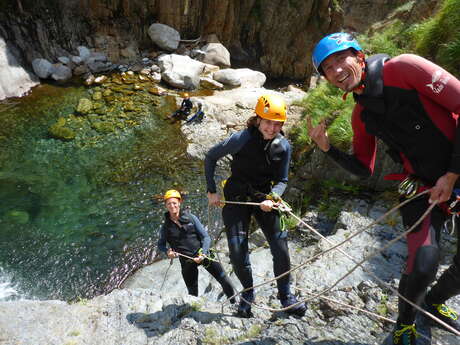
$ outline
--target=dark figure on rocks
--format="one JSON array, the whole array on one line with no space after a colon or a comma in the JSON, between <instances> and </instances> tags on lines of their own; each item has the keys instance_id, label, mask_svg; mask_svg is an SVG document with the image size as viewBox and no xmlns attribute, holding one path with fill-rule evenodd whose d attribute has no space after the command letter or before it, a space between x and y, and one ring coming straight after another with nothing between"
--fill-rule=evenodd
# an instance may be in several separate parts
<instances>
[{"instance_id":1,"label":"dark figure on rocks","mask_svg":"<svg viewBox=\"0 0 460 345\"><path fill-rule=\"evenodd\" d=\"M434 201L440 202L417 228L407 236L408 255L405 269L398 288L400 294L460 332L457 313L444 304L446 300L460 293L460 254L458 250L452 264L439 278L427 293L428 286L435 280L439 262L439 242L441 230L449 212L449 200L455 200L454 189L460 187L458 179L460 172L460 137L458 133L457 116L460 112L460 83L458 79L437 65L419 56L406 54L391 58L383 53L366 58L357 41L348 33L336 33L324 37L316 46L313 52L313 63L318 72L332 84L346 92L352 92L356 103L351 120L353 131L353 154L349 155L332 146L329 142L324 121L315 127L308 118L308 133L321 150L347 170L361 177L369 177L373 172L376 154L376 141L379 137L389 148L395 158L403 165L404 174L393 175L392 178L401 180L400 188L401 198L407 197L423 190L429 189L429 194L418 198L401 208L403 223L408 228L414 224ZM415 318L417 310L400 298L397 323L393 333L393 344L414 345L416 336Z\"/></svg>"},{"instance_id":2,"label":"dark figure on rocks","mask_svg":"<svg viewBox=\"0 0 460 345\"><path fill-rule=\"evenodd\" d=\"M217 160L230 153L233 157L231 165L231 175L227 180L224 189L225 200L244 202L248 201L261 203L260 207L247 205L233 204L227 204L223 207L222 214L225 226L231 261L235 272L244 288L253 288L252 272L248 250L248 240L250 219L253 214L269 243L273 259L275 277L290 270L290 260L287 242L287 232L281 229L279 212L273 209L275 205L272 196L281 196L286 187L291 153L290 143L283 136L281 130L286 118L286 106L284 100L278 95L266 95L259 98L255 110L256 116L249 118L247 129L238 132L210 149L206 156L205 163L205 170L209 204L217 206L221 204L220 196L217 192L214 177ZM290 291L290 276L287 275L277 280L278 296L284 308L299 302ZM238 309L238 314L243 317L251 317L251 304L254 300L254 291L251 289L243 293ZM287 311L295 314L304 315L306 308L304 303L300 303Z\"/></svg>"},{"instance_id":3,"label":"dark figure on rocks","mask_svg":"<svg viewBox=\"0 0 460 345\"><path fill-rule=\"evenodd\" d=\"M191 101L188 93L184 93L184 98L179 109L169 116L169 119L173 119L171 120L176 121L186 120L187 118L190 114L193 107L193 105L192 101Z\"/></svg>"},{"instance_id":4,"label":"dark figure on rocks","mask_svg":"<svg viewBox=\"0 0 460 345\"><path fill-rule=\"evenodd\" d=\"M234 289L221 264L214 260L209 258L209 252L211 240L207 232L197 217L189 212L181 212L181 205L182 198L179 192L175 190L168 190L163 197L167 211L165 215L164 223L160 230L158 245L159 250L165 253L171 259L179 257L182 270L182 275L189 294L194 296L198 296L198 266L202 266L221 284L224 293L228 298L234 295ZM229 302L233 303L236 301L232 298Z\"/></svg>"}]
</instances>

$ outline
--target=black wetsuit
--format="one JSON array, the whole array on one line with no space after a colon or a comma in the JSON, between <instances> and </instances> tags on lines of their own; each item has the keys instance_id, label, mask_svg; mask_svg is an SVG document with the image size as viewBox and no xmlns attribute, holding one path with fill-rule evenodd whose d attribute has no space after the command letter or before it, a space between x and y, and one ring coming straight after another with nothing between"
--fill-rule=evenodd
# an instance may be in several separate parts
<instances>
[{"instance_id":1,"label":"black wetsuit","mask_svg":"<svg viewBox=\"0 0 460 345\"><path fill-rule=\"evenodd\" d=\"M403 164L405 175L414 175L428 188L434 185L439 178L448 172L460 173L460 136L458 130L456 115L460 113L460 83L456 78L440 67L416 55L404 54L391 59L382 54L371 57L367 60L365 86L363 94L354 96L356 103L352 116L353 138L353 154L349 155L332 147L327 154L349 171L359 176L368 177L373 173L376 151L376 138L380 138L390 149L391 154ZM418 304L422 303L428 287L435 279L439 263L439 244L440 232L446 217L446 213L437 206L412 233L407 236L408 253L406 269L400 281L399 290L402 295ZM447 299L460 293L460 248L457 248L457 254L452 265L441 276L426 296L426 303L431 304L443 304ZM403 222L406 228L411 227L429 207L428 197L421 197L401 208ZM415 318L416 309L401 300L399 306L399 323L412 324Z\"/></svg>"},{"instance_id":2,"label":"black wetsuit","mask_svg":"<svg viewBox=\"0 0 460 345\"><path fill-rule=\"evenodd\" d=\"M208 193L216 193L214 174L217 160L228 154L232 154L231 175L224 186L224 196L227 201L251 201L260 202L266 199L266 195L273 192L281 196L286 188L291 152L290 143L281 135L272 140L264 140L260 131L254 126L234 134L226 140L216 145L207 153L205 161L205 169ZM252 272L248 250L248 234L251 215L253 215L261 228L269 244L273 259L275 277L291 269L287 240L287 232L281 230L279 213L273 210L269 212L262 211L259 206L225 204L222 213L226 231L231 261L235 272L244 288L253 286ZM278 289L281 296L290 295L290 277L287 275L277 281Z\"/></svg>"},{"instance_id":3,"label":"black wetsuit","mask_svg":"<svg viewBox=\"0 0 460 345\"><path fill-rule=\"evenodd\" d=\"M160 234L158 244L159 251L167 253L167 242L174 251L192 257L197 257L201 248L203 254L209 255L210 237L196 216L190 213L181 213L179 219L180 227L170 219L169 212L166 211L164 223L160 229ZM179 256L182 271L182 275L190 295L198 296L198 266L202 265L222 286L227 298L233 295L233 288L220 263L205 258L200 265L189 259Z\"/></svg>"}]
</instances>

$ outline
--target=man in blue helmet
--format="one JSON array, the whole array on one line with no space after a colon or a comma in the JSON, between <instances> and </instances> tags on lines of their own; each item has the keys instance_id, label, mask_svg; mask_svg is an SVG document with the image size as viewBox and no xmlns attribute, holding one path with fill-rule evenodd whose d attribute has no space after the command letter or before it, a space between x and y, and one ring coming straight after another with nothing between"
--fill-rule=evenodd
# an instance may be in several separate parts
<instances>
[{"instance_id":1,"label":"man in blue helmet","mask_svg":"<svg viewBox=\"0 0 460 345\"><path fill-rule=\"evenodd\" d=\"M408 254L405 271L401 277L398 290L401 295L418 305L460 332L457 313L443 304L447 299L460 294L460 241L457 241L457 253L452 264L438 279L427 294L427 288L435 280L439 264L439 243L440 233L448 214L454 212L445 203L453 197L453 189L460 187L460 137L457 133L457 118L460 113L460 81L439 66L419 56L406 54L391 58L383 53L366 58L359 44L350 34L341 32L326 36L317 44L313 52L313 62L315 69L331 83L347 93L352 92L356 104L352 113L353 143L353 154L342 152L330 144L324 122L314 127L309 118L307 123L309 134L318 147L343 167L358 176L367 177L373 173L376 155L376 141L379 137L389 148L392 156L403 165L404 173L395 177L401 180L401 198L409 197L411 193L428 189L430 193L425 197L419 197L400 209L405 227L411 227L434 201L441 203L407 236ZM415 345L416 329L414 322L418 310L400 298L398 319L393 335L393 344Z\"/></svg>"}]
</instances>

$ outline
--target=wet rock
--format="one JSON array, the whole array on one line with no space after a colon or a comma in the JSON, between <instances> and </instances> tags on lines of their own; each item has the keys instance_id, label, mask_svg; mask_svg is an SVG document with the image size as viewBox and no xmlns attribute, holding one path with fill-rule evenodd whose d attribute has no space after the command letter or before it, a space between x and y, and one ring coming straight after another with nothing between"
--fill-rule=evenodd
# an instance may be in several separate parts
<instances>
[{"instance_id":1,"label":"wet rock","mask_svg":"<svg viewBox=\"0 0 460 345\"><path fill-rule=\"evenodd\" d=\"M51 76L54 80L59 81L64 81L69 80L72 76L72 70L68 67L60 63L58 64L53 65L53 68Z\"/></svg>"},{"instance_id":2,"label":"wet rock","mask_svg":"<svg viewBox=\"0 0 460 345\"><path fill-rule=\"evenodd\" d=\"M114 124L111 123L106 121L101 121L103 122L98 122L92 123L92 127L98 132L102 134L107 134L111 133L115 131L115 127Z\"/></svg>"},{"instance_id":3,"label":"wet rock","mask_svg":"<svg viewBox=\"0 0 460 345\"><path fill-rule=\"evenodd\" d=\"M138 55L138 50L137 46L133 45L131 45L129 46L124 48L120 50L120 55L125 58L130 59L135 59Z\"/></svg>"},{"instance_id":4,"label":"wet rock","mask_svg":"<svg viewBox=\"0 0 460 345\"><path fill-rule=\"evenodd\" d=\"M108 89L105 89L102 94L104 97L107 97L112 95L112 90Z\"/></svg>"},{"instance_id":5,"label":"wet rock","mask_svg":"<svg viewBox=\"0 0 460 345\"><path fill-rule=\"evenodd\" d=\"M66 119L61 117L60 117L56 123L51 126L50 127L48 131L50 135L54 138L62 140L67 141L73 140L76 136L76 134L72 129L65 127L64 127L66 123Z\"/></svg>"},{"instance_id":6,"label":"wet rock","mask_svg":"<svg viewBox=\"0 0 460 345\"><path fill-rule=\"evenodd\" d=\"M159 83L160 82L162 78L160 73L158 72L152 72L150 76L150 80L156 83Z\"/></svg>"},{"instance_id":7,"label":"wet rock","mask_svg":"<svg viewBox=\"0 0 460 345\"><path fill-rule=\"evenodd\" d=\"M108 80L108 77L104 75L100 76L99 76L94 79L94 83L98 84L102 84Z\"/></svg>"},{"instance_id":8,"label":"wet rock","mask_svg":"<svg viewBox=\"0 0 460 345\"><path fill-rule=\"evenodd\" d=\"M62 56L63 57L58 57L58 61L65 65L68 65L70 63L70 59L68 57Z\"/></svg>"},{"instance_id":9,"label":"wet rock","mask_svg":"<svg viewBox=\"0 0 460 345\"><path fill-rule=\"evenodd\" d=\"M84 65L79 65L73 69L73 74L77 76L79 76L89 72L89 70L88 66ZM89 84L84 84L87 85L91 85Z\"/></svg>"},{"instance_id":10,"label":"wet rock","mask_svg":"<svg viewBox=\"0 0 460 345\"><path fill-rule=\"evenodd\" d=\"M79 46L78 48L77 46L77 50L79 54L79 56L84 63L91 55L91 53L90 51L87 47L83 46Z\"/></svg>"},{"instance_id":11,"label":"wet rock","mask_svg":"<svg viewBox=\"0 0 460 345\"><path fill-rule=\"evenodd\" d=\"M79 100L76 111L81 114L89 114L91 111L93 107L92 101L86 98L83 98Z\"/></svg>"},{"instance_id":12,"label":"wet rock","mask_svg":"<svg viewBox=\"0 0 460 345\"><path fill-rule=\"evenodd\" d=\"M167 92L167 90L158 86L157 87L153 87L148 90L148 92L154 95L160 96L166 94Z\"/></svg>"},{"instance_id":13,"label":"wet rock","mask_svg":"<svg viewBox=\"0 0 460 345\"><path fill-rule=\"evenodd\" d=\"M84 84L87 86L91 86L94 82L95 80L95 76L91 74L84 80Z\"/></svg>"},{"instance_id":14,"label":"wet rock","mask_svg":"<svg viewBox=\"0 0 460 345\"><path fill-rule=\"evenodd\" d=\"M146 82L150 81L150 78L147 76L149 75L139 74L138 78L140 82Z\"/></svg>"},{"instance_id":15,"label":"wet rock","mask_svg":"<svg viewBox=\"0 0 460 345\"><path fill-rule=\"evenodd\" d=\"M53 71L53 66L48 60L39 58L40 59L35 59L32 61L32 65L34 72L39 78L44 79L48 78L51 75Z\"/></svg>"},{"instance_id":16,"label":"wet rock","mask_svg":"<svg viewBox=\"0 0 460 345\"><path fill-rule=\"evenodd\" d=\"M83 59L79 56L72 56L72 59L71 57L72 62L76 64L77 65L79 65L83 63Z\"/></svg>"},{"instance_id":17,"label":"wet rock","mask_svg":"<svg viewBox=\"0 0 460 345\"><path fill-rule=\"evenodd\" d=\"M200 86L205 89L208 89L219 90L224 88L224 85L221 83L210 78L205 77L201 77L200 80Z\"/></svg>"},{"instance_id":18,"label":"wet rock","mask_svg":"<svg viewBox=\"0 0 460 345\"><path fill-rule=\"evenodd\" d=\"M101 100L102 98L102 92L98 91L96 92L94 92L93 96L92 94L92 99L95 101ZM96 107L96 102L94 105L95 109Z\"/></svg>"},{"instance_id":19,"label":"wet rock","mask_svg":"<svg viewBox=\"0 0 460 345\"><path fill-rule=\"evenodd\" d=\"M6 213L5 218L8 221L17 224L27 224L29 221L30 217L28 212L21 210L11 210Z\"/></svg>"}]
</instances>

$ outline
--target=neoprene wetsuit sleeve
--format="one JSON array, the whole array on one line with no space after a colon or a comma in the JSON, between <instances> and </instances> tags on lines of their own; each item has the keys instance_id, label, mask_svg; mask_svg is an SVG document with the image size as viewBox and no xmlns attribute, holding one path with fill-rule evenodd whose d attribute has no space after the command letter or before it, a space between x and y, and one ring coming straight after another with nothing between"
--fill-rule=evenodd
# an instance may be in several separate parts
<instances>
[{"instance_id":1,"label":"neoprene wetsuit sleeve","mask_svg":"<svg viewBox=\"0 0 460 345\"><path fill-rule=\"evenodd\" d=\"M211 193L217 193L216 185L214 179L215 171L217 160L223 157L228 154L234 154L238 152L250 138L250 133L246 128L245 130L232 134L229 138L217 144L208 151L205 158L205 172L207 187L207 191Z\"/></svg>"},{"instance_id":2,"label":"neoprene wetsuit sleeve","mask_svg":"<svg viewBox=\"0 0 460 345\"><path fill-rule=\"evenodd\" d=\"M157 245L159 250L162 252L166 253L167 251L166 239L165 232L165 227L164 225L160 228L159 235L159 239Z\"/></svg>"},{"instance_id":3,"label":"neoprene wetsuit sleeve","mask_svg":"<svg viewBox=\"0 0 460 345\"><path fill-rule=\"evenodd\" d=\"M275 185L273 186L271 191L279 196L283 194L286 188L288 180L288 174L290 165L291 155L291 147L288 141L285 138L282 142L284 149L284 154L282 158L279 170L278 180L277 180Z\"/></svg>"},{"instance_id":4,"label":"neoprene wetsuit sleeve","mask_svg":"<svg viewBox=\"0 0 460 345\"><path fill-rule=\"evenodd\" d=\"M210 237L205 229L201 223L195 215L191 214L190 213L190 217L194 225L198 235L201 239L202 245L202 250L203 254L208 255L211 242L211 241Z\"/></svg>"},{"instance_id":5,"label":"neoprene wetsuit sleeve","mask_svg":"<svg viewBox=\"0 0 460 345\"><path fill-rule=\"evenodd\" d=\"M330 157L343 168L355 175L363 178L367 178L371 176L371 171L358 159L354 155L348 154L343 152L331 145L329 150L325 153Z\"/></svg>"}]
</instances>

